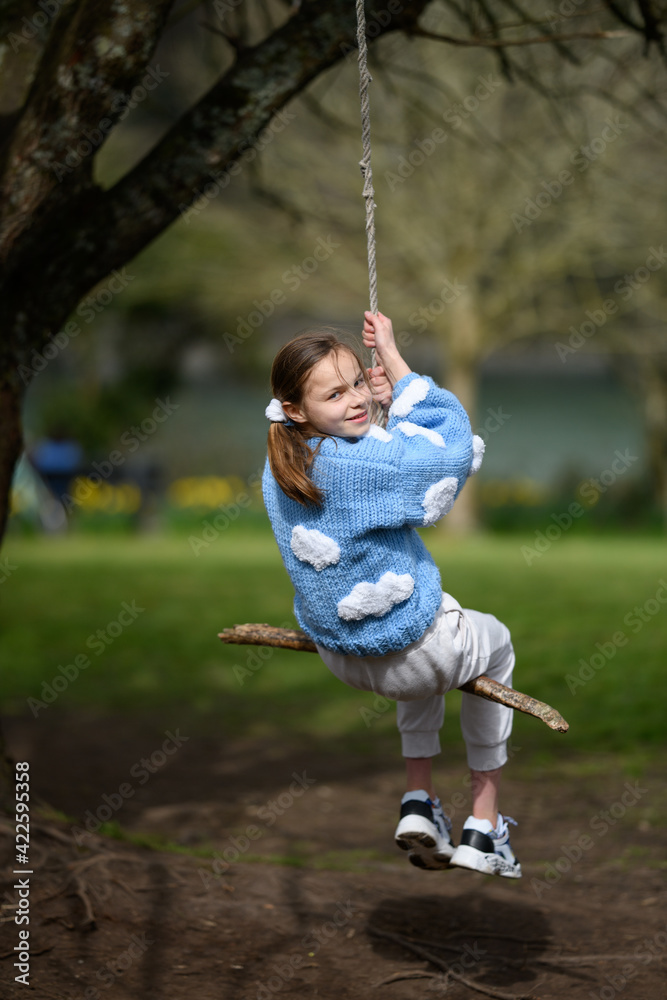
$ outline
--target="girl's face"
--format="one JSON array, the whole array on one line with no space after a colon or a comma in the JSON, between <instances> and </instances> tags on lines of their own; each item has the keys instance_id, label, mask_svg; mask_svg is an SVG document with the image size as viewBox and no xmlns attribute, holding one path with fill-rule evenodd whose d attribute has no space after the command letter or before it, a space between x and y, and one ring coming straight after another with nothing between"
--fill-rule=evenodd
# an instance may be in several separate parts
<instances>
[{"instance_id":1,"label":"girl's face","mask_svg":"<svg viewBox=\"0 0 667 1000\"><path fill-rule=\"evenodd\" d=\"M356 360L350 352L341 350L337 356L333 351L314 366L306 382L304 394L300 406L290 403L283 403L284 412L295 422L303 425L305 430L313 436L319 432L331 435L347 437L361 436L367 432L370 424L368 412L372 397L372 393Z\"/></svg>"}]
</instances>

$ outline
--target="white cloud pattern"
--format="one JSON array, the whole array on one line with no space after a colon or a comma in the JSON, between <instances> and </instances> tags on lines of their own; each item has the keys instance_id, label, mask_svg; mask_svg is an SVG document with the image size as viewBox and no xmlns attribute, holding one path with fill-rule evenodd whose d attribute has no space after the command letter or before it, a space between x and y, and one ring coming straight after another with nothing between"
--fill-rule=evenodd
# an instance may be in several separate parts
<instances>
[{"instance_id":1,"label":"white cloud pattern","mask_svg":"<svg viewBox=\"0 0 667 1000\"><path fill-rule=\"evenodd\" d=\"M356 621L371 615L379 617L387 613L394 605L407 599L413 592L415 584L414 578L409 574L398 575L388 570L376 583L365 581L356 584L350 593L339 601L337 606L339 618L350 621Z\"/></svg>"},{"instance_id":2,"label":"white cloud pattern","mask_svg":"<svg viewBox=\"0 0 667 1000\"><path fill-rule=\"evenodd\" d=\"M421 505L425 508L424 525L432 525L442 517L452 508L458 487L458 481L456 477L446 477L430 486L425 495Z\"/></svg>"},{"instance_id":3,"label":"white cloud pattern","mask_svg":"<svg viewBox=\"0 0 667 1000\"><path fill-rule=\"evenodd\" d=\"M316 529L308 529L303 525L295 525L293 529L290 543L292 550L298 559L311 565L319 571L328 566L339 562L341 553L340 548L337 542Z\"/></svg>"},{"instance_id":4,"label":"white cloud pattern","mask_svg":"<svg viewBox=\"0 0 667 1000\"><path fill-rule=\"evenodd\" d=\"M442 448L446 447L445 441L438 432L426 427L421 426L409 421L402 421L396 425L396 429L401 431L407 436L411 436L420 435L425 437L433 444Z\"/></svg>"},{"instance_id":5,"label":"white cloud pattern","mask_svg":"<svg viewBox=\"0 0 667 1000\"><path fill-rule=\"evenodd\" d=\"M393 440L392 435L378 425L373 423L371 423L365 436L375 438L380 441L387 442Z\"/></svg>"},{"instance_id":6,"label":"white cloud pattern","mask_svg":"<svg viewBox=\"0 0 667 1000\"><path fill-rule=\"evenodd\" d=\"M429 383L423 378L412 379L392 403L389 410L389 416L403 417L408 415L416 404L424 400L429 392Z\"/></svg>"},{"instance_id":7,"label":"white cloud pattern","mask_svg":"<svg viewBox=\"0 0 667 1000\"><path fill-rule=\"evenodd\" d=\"M483 457L485 450L485 441L478 435L474 435L473 440L473 459L468 474L470 476L475 475L479 470L481 466Z\"/></svg>"}]
</instances>

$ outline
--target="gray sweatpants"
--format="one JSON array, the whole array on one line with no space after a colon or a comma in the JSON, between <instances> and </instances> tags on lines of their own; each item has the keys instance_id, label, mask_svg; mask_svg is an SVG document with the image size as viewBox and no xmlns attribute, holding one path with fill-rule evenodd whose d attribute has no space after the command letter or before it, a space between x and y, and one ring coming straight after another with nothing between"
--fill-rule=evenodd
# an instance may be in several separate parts
<instances>
[{"instance_id":1,"label":"gray sweatpants","mask_svg":"<svg viewBox=\"0 0 667 1000\"><path fill-rule=\"evenodd\" d=\"M482 673L510 687L515 659L509 629L492 615L461 607L455 598L443 591L441 604L433 622L419 640L402 650L382 656L359 657L335 652L317 645L317 651L329 670L342 681L355 688L373 692L397 702L397 724L401 735L403 756L413 758L434 756L440 752L439 731L444 721L444 694ZM512 729L513 710L468 693L462 693L461 728L467 751L468 765L477 771L493 770L507 761L506 744Z\"/></svg>"}]
</instances>

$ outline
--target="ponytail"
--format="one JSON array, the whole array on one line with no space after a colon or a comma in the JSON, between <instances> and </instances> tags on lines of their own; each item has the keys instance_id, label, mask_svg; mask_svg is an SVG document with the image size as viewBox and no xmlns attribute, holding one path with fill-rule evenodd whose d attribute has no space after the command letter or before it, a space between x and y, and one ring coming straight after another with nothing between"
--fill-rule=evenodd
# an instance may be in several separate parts
<instances>
[{"instance_id":1,"label":"ponytail","mask_svg":"<svg viewBox=\"0 0 667 1000\"><path fill-rule=\"evenodd\" d=\"M309 475L314 460L320 449L324 436L320 440L316 448L312 449L303 435L295 425L287 425L281 422L272 422L269 429L268 442L268 454L271 471L282 491L289 497L305 506L309 503L322 507L324 496L323 491L316 486Z\"/></svg>"}]
</instances>

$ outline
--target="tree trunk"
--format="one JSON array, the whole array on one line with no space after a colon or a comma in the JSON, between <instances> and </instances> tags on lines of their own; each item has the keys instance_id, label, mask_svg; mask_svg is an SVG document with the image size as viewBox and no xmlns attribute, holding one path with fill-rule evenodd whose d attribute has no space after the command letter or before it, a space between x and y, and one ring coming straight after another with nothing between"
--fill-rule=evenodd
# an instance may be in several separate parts
<instances>
[{"instance_id":1,"label":"tree trunk","mask_svg":"<svg viewBox=\"0 0 667 1000\"><path fill-rule=\"evenodd\" d=\"M649 466L653 487L653 492L658 502L662 518L663 528L667 531L667 370L662 371L658 361L643 366L643 380L645 392L644 401L644 418L649 455Z\"/></svg>"},{"instance_id":2,"label":"tree trunk","mask_svg":"<svg viewBox=\"0 0 667 1000\"><path fill-rule=\"evenodd\" d=\"M13 760L9 755L6 745L3 731L0 724L0 815L13 816L15 812L15 787L13 779L14 769L14 764Z\"/></svg>"},{"instance_id":3,"label":"tree trunk","mask_svg":"<svg viewBox=\"0 0 667 1000\"><path fill-rule=\"evenodd\" d=\"M14 377L11 376L12 368L8 365L10 373L0 380L0 496L9 497L13 470L22 450L21 409L21 394L14 368ZM0 724L0 812L9 815L14 814L14 789L12 780L13 764L7 753L3 730ZM4 534L8 512L8 505L6 501L0 508L0 539ZM0 577L3 569L0 564Z\"/></svg>"},{"instance_id":4,"label":"tree trunk","mask_svg":"<svg viewBox=\"0 0 667 1000\"><path fill-rule=\"evenodd\" d=\"M3 537L9 512L9 500L14 467L21 453L23 443L21 421L21 409L22 393L19 387L16 366L10 363L0 377L0 497L4 498L4 502L0 503L0 539Z\"/></svg>"}]
</instances>

